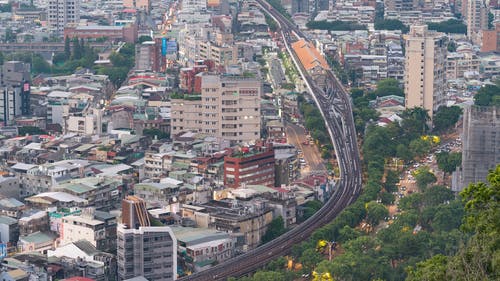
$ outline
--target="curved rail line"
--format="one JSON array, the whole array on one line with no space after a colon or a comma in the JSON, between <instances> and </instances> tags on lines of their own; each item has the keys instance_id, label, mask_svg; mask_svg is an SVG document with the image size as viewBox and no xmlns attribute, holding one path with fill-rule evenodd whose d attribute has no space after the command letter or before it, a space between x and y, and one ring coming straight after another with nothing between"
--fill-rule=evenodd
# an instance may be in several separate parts
<instances>
[{"instance_id":1,"label":"curved rail line","mask_svg":"<svg viewBox=\"0 0 500 281\"><path fill-rule=\"evenodd\" d=\"M361 169L359 153L357 144L350 99L346 91L333 73L327 69L327 77L332 86L333 93L327 93L317 87L313 80L298 61L291 51L295 63L300 69L301 74L324 119L328 131L335 149L339 164L340 178L337 184L337 188L330 199L311 218L272 241L257 248L204 271L184 277L178 280L204 281L209 280L223 280L229 277L236 277L251 273L264 266L270 261L290 252L292 246L305 240L318 228L332 221L343 209L356 200L361 191ZM289 44L291 40L291 36L305 38L304 34L291 22L273 9L265 0L256 0L259 5L272 17L278 22L287 48L290 52Z\"/></svg>"}]
</instances>

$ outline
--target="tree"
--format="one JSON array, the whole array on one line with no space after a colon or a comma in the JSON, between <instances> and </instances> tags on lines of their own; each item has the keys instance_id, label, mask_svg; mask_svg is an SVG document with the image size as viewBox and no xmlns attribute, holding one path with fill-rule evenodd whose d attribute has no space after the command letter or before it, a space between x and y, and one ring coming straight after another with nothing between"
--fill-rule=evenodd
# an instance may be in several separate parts
<instances>
[{"instance_id":1,"label":"tree","mask_svg":"<svg viewBox=\"0 0 500 281\"><path fill-rule=\"evenodd\" d=\"M401 122L401 126L404 132L404 137L410 140L418 138L420 136L425 134L428 130L427 122L431 119L428 114L428 111L420 107L415 107L413 108L407 109L402 112L401 116L403 120Z\"/></svg>"},{"instance_id":2,"label":"tree","mask_svg":"<svg viewBox=\"0 0 500 281\"><path fill-rule=\"evenodd\" d=\"M284 222L283 218L280 216L271 221L271 223L269 224L265 233L262 237L262 243L264 244L278 237L284 233L286 232L286 230L284 226Z\"/></svg>"},{"instance_id":3,"label":"tree","mask_svg":"<svg viewBox=\"0 0 500 281\"><path fill-rule=\"evenodd\" d=\"M448 188L444 186L439 186L438 185L431 187L427 188L423 194L423 198L425 206L436 206L438 205L454 199L454 193Z\"/></svg>"},{"instance_id":4,"label":"tree","mask_svg":"<svg viewBox=\"0 0 500 281\"><path fill-rule=\"evenodd\" d=\"M500 87L496 85L486 85L482 87L478 90L478 91L474 96L474 101L475 105L482 106L488 106L493 105L497 106L500 105Z\"/></svg>"},{"instance_id":5,"label":"tree","mask_svg":"<svg viewBox=\"0 0 500 281\"><path fill-rule=\"evenodd\" d=\"M442 152L437 154L436 153L436 158L438 166L438 168L442 170L446 175L446 173L450 174L455 171L457 167L461 165L462 155L462 153L458 152Z\"/></svg>"},{"instance_id":6,"label":"tree","mask_svg":"<svg viewBox=\"0 0 500 281\"><path fill-rule=\"evenodd\" d=\"M413 172L417 185L420 189L420 190L425 191L425 190L429 184L436 182L437 180L436 176L431 172L430 171L429 167L425 166L418 168L417 170Z\"/></svg>"},{"instance_id":7,"label":"tree","mask_svg":"<svg viewBox=\"0 0 500 281\"><path fill-rule=\"evenodd\" d=\"M446 33L451 33L466 34L467 32L467 27L463 22L462 20L452 19L448 19L450 20L440 22L438 23L427 23L428 29Z\"/></svg>"},{"instance_id":8,"label":"tree","mask_svg":"<svg viewBox=\"0 0 500 281\"><path fill-rule=\"evenodd\" d=\"M447 106L443 106L439 107L433 119L434 130L437 132L443 132L453 127L458 121L462 113L462 109L460 107L456 106L446 107Z\"/></svg>"},{"instance_id":9,"label":"tree","mask_svg":"<svg viewBox=\"0 0 500 281\"><path fill-rule=\"evenodd\" d=\"M367 203L366 207L367 215L367 220L370 225L375 226L379 224L380 220L384 219L384 217L387 217L389 213L388 212L387 208L383 205L374 201L370 201L372 202Z\"/></svg>"},{"instance_id":10,"label":"tree","mask_svg":"<svg viewBox=\"0 0 500 281\"><path fill-rule=\"evenodd\" d=\"M0 65L3 65L4 61L4 56L2 52L0 50Z\"/></svg>"},{"instance_id":11,"label":"tree","mask_svg":"<svg viewBox=\"0 0 500 281\"><path fill-rule=\"evenodd\" d=\"M39 54L34 54L32 60L32 69L33 73L39 74L40 73L51 73L51 68L48 62Z\"/></svg>"},{"instance_id":12,"label":"tree","mask_svg":"<svg viewBox=\"0 0 500 281\"><path fill-rule=\"evenodd\" d=\"M412 140L409 145L409 149L412 155L420 157L422 157L428 153L432 147L431 142L419 138Z\"/></svg>"},{"instance_id":13,"label":"tree","mask_svg":"<svg viewBox=\"0 0 500 281\"><path fill-rule=\"evenodd\" d=\"M13 32L12 28L8 27L7 28L5 32L5 42L8 43L12 43L16 42L16 37L17 37L15 33Z\"/></svg>"},{"instance_id":14,"label":"tree","mask_svg":"<svg viewBox=\"0 0 500 281\"><path fill-rule=\"evenodd\" d=\"M381 20L376 20L374 26L375 30L400 30L404 33L406 33L409 31L409 27L399 20L393 19L383 19Z\"/></svg>"},{"instance_id":15,"label":"tree","mask_svg":"<svg viewBox=\"0 0 500 281\"><path fill-rule=\"evenodd\" d=\"M169 134L162 131L158 129L144 129L143 131L143 135L148 136L152 137L151 138L163 139L167 139L171 136Z\"/></svg>"},{"instance_id":16,"label":"tree","mask_svg":"<svg viewBox=\"0 0 500 281\"><path fill-rule=\"evenodd\" d=\"M402 144L398 144L398 145L396 148L396 156L401 159L406 163L407 163L412 160L415 156L414 152L407 147L406 145Z\"/></svg>"},{"instance_id":17,"label":"tree","mask_svg":"<svg viewBox=\"0 0 500 281\"><path fill-rule=\"evenodd\" d=\"M448 257L441 255L437 255L429 259L418 263L417 263L416 267L408 267L407 269L408 277L405 279L408 281L420 281L424 280L429 281L436 281L447 280L446 272L447 270Z\"/></svg>"},{"instance_id":18,"label":"tree","mask_svg":"<svg viewBox=\"0 0 500 281\"><path fill-rule=\"evenodd\" d=\"M397 191L397 185L399 182L399 177L397 172L390 170L386 172L386 174L384 187L387 192L391 193Z\"/></svg>"},{"instance_id":19,"label":"tree","mask_svg":"<svg viewBox=\"0 0 500 281\"><path fill-rule=\"evenodd\" d=\"M72 55L71 59L76 60L80 59L82 55L80 46L80 42L77 37L74 37L72 40L73 48Z\"/></svg>"},{"instance_id":20,"label":"tree","mask_svg":"<svg viewBox=\"0 0 500 281\"><path fill-rule=\"evenodd\" d=\"M138 39L138 43L140 44L147 41L153 41L152 37L147 35L141 35Z\"/></svg>"},{"instance_id":21,"label":"tree","mask_svg":"<svg viewBox=\"0 0 500 281\"><path fill-rule=\"evenodd\" d=\"M398 80L392 78L388 78L382 80L377 83L377 88L374 92L374 95L380 97L384 96L393 95L404 97L404 92L402 88L400 87L399 82Z\"/></svg>"},{"instance_id":22,"label":"tree","mask_svg":"<svg viewBox=\"0 0 500 281\"><path fill-rule=\"evenodd\" d=\"M65 60L69 59L71 56L71 54L70 39L67 35L65 38L64 53Z\"/></svg>"},{"instance_id":23,"label":"tree","mask_svg":"<svg viewBox=\"0 0 500 281\"><path fill-rule=\"evenodd\" d=\"M18 131L20 136L31 135L38 135L47 134L47 132L37 127L31 126L22 126L24 127L19 127Z\"/></svg>"},{"instance_id":24,"label":"tree","mask_svg":"<svg viewBox=\"0 0 500 281\"><path fill-rule=\"evenodd\" d=\"M346 31L363 30L367 30L367 26L362 24L358 24L354 22L348 21L311 21L306 24L306 28L313 29L327 30L334 31Z\"/></svg>"},{"instance_id":25,"label":"tree","mask_svg":"<svg viewBox=\"0 0 500 281\"><path fill-rule=\"evenodd\" d=\"M285 277L282 272L268 271L257 271L259 272L255 273L252 279L258 281L256 280L263 281L285 281Z\"/></svg>"}]
</instances>

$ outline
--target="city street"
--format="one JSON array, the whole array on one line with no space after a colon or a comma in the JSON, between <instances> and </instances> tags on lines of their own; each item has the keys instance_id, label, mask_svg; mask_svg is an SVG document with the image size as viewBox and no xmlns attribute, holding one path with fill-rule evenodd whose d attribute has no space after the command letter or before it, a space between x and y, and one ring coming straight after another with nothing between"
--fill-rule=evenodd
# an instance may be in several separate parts
<instances>
[{"instance_id":1,"label":"city street","mask_svg":"<svg viewBox=\"0 0 500 281\"><path fill-rule=\"evenodd\" d=\"M302 144L307 140L306 136L305 129L295 124L286 121L286 133L288 138L288 142L294 145L303 152L303 157L308 165L301 170L302 177L313 172L319 172L326 171L320 152L316 145Z\"/></svg>"}]
</instances>

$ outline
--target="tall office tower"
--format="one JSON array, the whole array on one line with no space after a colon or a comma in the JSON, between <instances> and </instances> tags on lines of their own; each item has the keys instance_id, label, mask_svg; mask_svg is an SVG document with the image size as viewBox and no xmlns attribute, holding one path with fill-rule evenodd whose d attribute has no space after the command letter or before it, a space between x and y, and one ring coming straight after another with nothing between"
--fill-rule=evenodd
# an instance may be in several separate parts
<instances>
[{"instance_id":1,"label":"tall office tower","mask_svg":"<svg viewBox=\"0 0 500 281\"><path fill-rule=\"evenodd\" d=\"M30 65L19 61L10 61L3 64L0 69L0 118L3 118L4 125L8 125L16 116L27 115L30 113Z\"/></svg>"},{"instance_id":2,"label":"tall office tower","mask_svg":"<svg viewBox=\"0 0 500 281\"><path fill-rule=\"evenodd\" d=\"M453 180L452 189L455 191L460 191L471 183L480 182L485 182L489 169L494 169L500 162L500 106L470 106L464 110L462 141L463 145L462 158L462 169L453 174Z\"/></svg>"},{"instance_id":3,"label":"tall office tower","mask_svg":"<svg viewBox=\"0 0 500 281\"><path fill-rule=\"evenodd\" d=\"M291 7L291 13L292 15L298 13L309 13L309 0L292 0Z\"/></svg>"},{"instance_id":4,"label":"tall office tower","mask_svg":"<svg viewBox=\"0 0 500 281\"><path fill-rule=\"evenodd\" d=\"M467 29L467 38L477 45L480 45L481 37L481 31L487 29L488 25L488 9L484 1L485 0L468 0L467 3L466 17Z\"/></svg>"},{"instance_id":5,"label":"tall office tower","mask_svg":"<svg viewBox=\"0 0 500 281\"><path fill-rule=\"evenodd\" d=\"M58 36L62 36L64 32L64 28L69 24L78 24L80 17L79 13L80 5L79 0L49 0L48 11L48 21L51 31Z\"/></svg>"},{"instance_id":6,"label":"tall office tower","mask_svg":"<svg viewBox=\"0 0 500 281\"><path fill-rule=\"evenodd\" d=\"M406 45L405 76L405 108L421 107L428 110L431 119L434 111L444 102L445 78L446 74L445 70L447 46L447 39L443 33L428 30L426 25L422 26L411 26L409 35L405 37Z\"/></svg>"},{"instance_id":7,"label":"tall office tower","mask_svg":"<svg viewBox=\"0 0 500 281\"><path fill-rule=\"evenodd\" d=\"M139 9L149 13L151 9L151 2L148 0L123 0L123 4L124 8Z\"/></svg>"},{"instance_id":8,"label":"tall office tower","mask_svg":"<svg viewBox=\"0 0 500 281\"><path fill-rule=\"evenodd\" d=\"M159 227L151 226L147 210L145 201L138 197L134 196L127 196L122 202L122 217L123 223L118 225L117 230L117 250L118 280L124 280L139 276L143 276L149 280L168 281L177 279L177 241L170 227L164 226Z\"/></svg>"},{"instance_id":9,"label":"tall office tower","mask_svg":"<svg viewBox=\"0 0 500 281\"><path fill-rule=\"evenodd\" d=\"M207 74L200 73L194 78L201 81L201 87L196 85L200 83L195 81L195 91L202 94L185 97L172 97L171 135L174 136L181 132L192 131L236 142L247 142L260 139L260 131L261 127L260 118L260 103L262 91L262 83L260 79L240 76L231 76Z\"/></svg>"}]
</instances>

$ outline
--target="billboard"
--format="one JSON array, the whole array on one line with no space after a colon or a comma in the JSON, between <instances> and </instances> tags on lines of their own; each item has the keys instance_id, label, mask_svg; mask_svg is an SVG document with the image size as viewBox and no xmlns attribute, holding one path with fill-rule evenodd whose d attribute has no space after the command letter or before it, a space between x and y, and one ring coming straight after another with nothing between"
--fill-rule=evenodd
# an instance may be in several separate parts
<instances>
[{"instance_id":1,"label":"billboard","mask_svg":"<svg viewBox=\"0 0 500 281\"><path fill-rule=\"evenodd\" d=\"M167 52L167 38L162 38L162 45L161 50L162 56L165 56Z\"/></svg>"},{"instance_id":2,"label":"billboard","mask_svg":"<svg viewBox=\"0 0 500 281\"><path fill-rule=\"evenodd\" d=\"M0 243L0 258L4 258L7 257L7 244L3 243Z\"/></svg>"}]
</instances>

